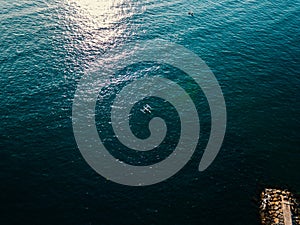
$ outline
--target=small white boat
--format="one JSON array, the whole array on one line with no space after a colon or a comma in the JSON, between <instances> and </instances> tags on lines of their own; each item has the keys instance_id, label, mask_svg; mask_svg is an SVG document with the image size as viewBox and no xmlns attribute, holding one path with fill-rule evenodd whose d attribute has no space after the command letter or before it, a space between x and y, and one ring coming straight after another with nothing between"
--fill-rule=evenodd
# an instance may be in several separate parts
<instances>
[{"instance_id":1,"label":"small white boat","mask_svg":"<svg viewBox=\"0 0 300 225\"><path fill-rule=\"evenodd\" d=\"M140 109L140 111L146 114L147 113L151 114L152 107L150 105L146 104L143 108L144 109Z\"/></svg>"}]
</instances>

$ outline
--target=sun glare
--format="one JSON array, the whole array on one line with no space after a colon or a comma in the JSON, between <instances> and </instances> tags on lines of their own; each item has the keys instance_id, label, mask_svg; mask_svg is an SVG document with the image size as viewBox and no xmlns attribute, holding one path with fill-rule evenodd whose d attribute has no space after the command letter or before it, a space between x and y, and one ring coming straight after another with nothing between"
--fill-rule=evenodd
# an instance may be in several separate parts
<instances>
[{"instance_id":1,"label":"sun glare","mask_svg":"<svg viewBox=\"0 0 300 225\"><path fill-rule=\"evenodd\" d=\"M136 13L136 8L131 0L66 0L70 26L74 28L73 34L78 35L84 36L84 42L79 44L80 46L77 45L72 47L78 48L82 48L85 44L85 48L100 49L106 49L106 46L110 46L115 43L117 38L121 38L126 36L126 30L128 26L128 21L126 20Z\"/></svg>"}]
</instances>

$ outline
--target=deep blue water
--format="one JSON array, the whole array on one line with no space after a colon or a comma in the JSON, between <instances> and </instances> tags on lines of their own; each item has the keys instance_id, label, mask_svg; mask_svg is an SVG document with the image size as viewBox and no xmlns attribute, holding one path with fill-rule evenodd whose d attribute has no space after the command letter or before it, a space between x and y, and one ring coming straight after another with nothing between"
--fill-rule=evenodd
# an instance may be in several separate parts
<instances>
[{"instance_id":1,"label":"deep blue water","mask_svg":"<svg viewBox=\"0 0 300 225\"><path fill-rule=\"evenodd\" d=\"M225 0L221 1L176 1L94 0L36 1L28 0L10 1L0 0L0 110L1 114L0 139L0 224L188 224L239 224L250 225L259 224L257 208L253 200L261 187L268 186L286 187L300 194L299 104L300 54L300 1L254 1ZM72 104L77 84L90 68L101 61L101 57L119 45L139 40L149 40L159 38L182 45L202 58L214 73L222 89L227 107L228 118L226 135L220 152L213 164L203 173L198 172L197 167L209 134L209 112L204 96L200 98L206 108L201 111L202 138L192 159L178 174L161 183L144 187L132 187L116 184L97 174L84 160L77 146L72 129ZM145 65L139 65L123 74L125 79L144 69ZM168 68L160 67L156 72L157 65L148 65L152 72L167 73ZM148 133L138 132L142 125L136 117L135 123L137 134L142 137ZM175 143L177 138L175 127L170 134L169 143ZM129 162L138 164L141 159L131 154ZM180 71L170 69L176 78L181 78ZM188 15L189 10L195 12L193 17Z\"/></svg>"}]
</instances>

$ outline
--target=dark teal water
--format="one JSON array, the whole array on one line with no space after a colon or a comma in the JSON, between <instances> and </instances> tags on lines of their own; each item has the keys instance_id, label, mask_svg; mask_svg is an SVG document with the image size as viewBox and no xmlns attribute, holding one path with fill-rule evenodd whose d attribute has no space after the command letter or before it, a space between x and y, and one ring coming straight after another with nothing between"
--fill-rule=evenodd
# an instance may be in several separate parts
<instances>
[{"instance_id":1,"label":"dark teal water","mask_svg":"<svg viewBox=\"0 0 300 225\"><path fill-rule=\"evenodd\" d=\"M272 186L286 187L300 193L299 105L300 53L300 1L239 1L235 0L211 1L166 1L152 0L142 1L118 0L82 1L64 0L34 1L30 0L10 1L0 0L0 110L1 114L0 139L0 224L187 224L239 224L250 225L259 224L257 209L253 200L261 186ZM162 38L184 46L195 53L205 61L217 78L223 91L228 113L227 131L221 151L211 166L204 173L197 172L197 167L209 133L209 111L203 108L203 139L191 161L175 176L159 184L145 187L127 187L110 182L96 173L83 159L74 139L71 117L73 99L77 84L86 71L106 53L118 45L138 40L148 40ZM176 134L171 134L170 143L176 142ZM190 10L194 12L194 17L187 15ZM128 160L134 163L135 155Z\"/></svg>"}]
</instances>

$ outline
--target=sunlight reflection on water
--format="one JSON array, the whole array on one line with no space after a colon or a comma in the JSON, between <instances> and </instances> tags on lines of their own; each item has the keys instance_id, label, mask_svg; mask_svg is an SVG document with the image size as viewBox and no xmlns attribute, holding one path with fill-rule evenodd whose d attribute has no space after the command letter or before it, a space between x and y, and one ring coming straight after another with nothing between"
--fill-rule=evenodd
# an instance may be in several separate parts
<instances>
[{"instance_id":1,"label":"sunlight reflection on water","mask_svg":"<svg viewBox=\"0 0 300 225\"><path fill-rule=\"evenodd\" d=\"M127 0L119 0L115 1L111 0L92 1L80 0L77 1L73 0L67 0L67 4L70 8L71 11L69 15L73 28L75 28L75 31L80 32L84 35L84 43L87 48L99 48L106 49L107 45L114 45L117 41L116 39L120 38L124 38L128 37L128 27L130 24L127 20L138 12L138 5Z\"/></svg>"}]
</instances>

